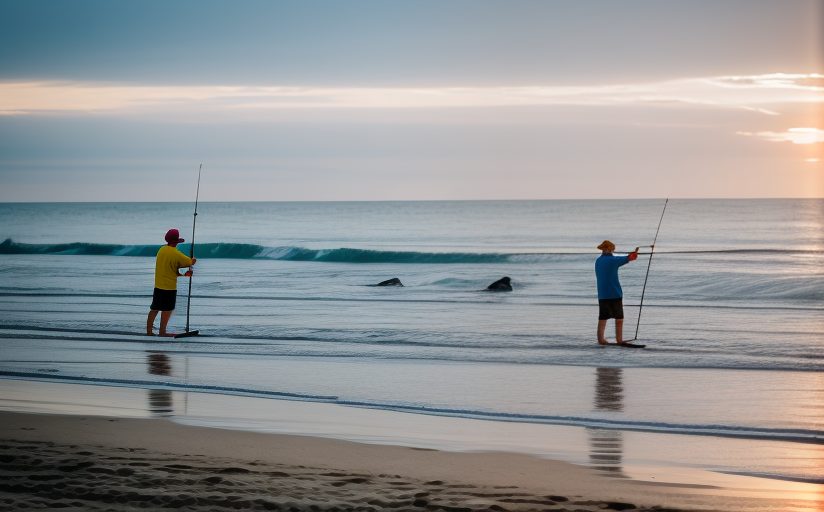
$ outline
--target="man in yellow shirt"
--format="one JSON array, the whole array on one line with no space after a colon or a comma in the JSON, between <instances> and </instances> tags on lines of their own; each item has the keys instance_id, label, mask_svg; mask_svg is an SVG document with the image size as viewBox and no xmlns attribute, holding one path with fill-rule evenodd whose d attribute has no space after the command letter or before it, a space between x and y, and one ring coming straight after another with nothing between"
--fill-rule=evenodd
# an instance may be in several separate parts
<instances>
[{"instance_id":1,"label":"man in yellow shirt","mask_svg":"<svg viewBox=\"0 0 824 512\"><path fill-rule=\"evenodd\" d=\"M161 312L160 330L158 335L171 338L175 335L166 331L167 325L175 308L176 301L177 277L192 277L192 269L183 274L179 274L179 269L193 266L196 262L196 258L188 258L175 247L186 240L180 238L178 229L169 229L165 236L167 244L159 249L156 258L155 283L152 302L147 320L147 335L153 336L153 325L158 312Z\"/></svg>"}]
</instances>

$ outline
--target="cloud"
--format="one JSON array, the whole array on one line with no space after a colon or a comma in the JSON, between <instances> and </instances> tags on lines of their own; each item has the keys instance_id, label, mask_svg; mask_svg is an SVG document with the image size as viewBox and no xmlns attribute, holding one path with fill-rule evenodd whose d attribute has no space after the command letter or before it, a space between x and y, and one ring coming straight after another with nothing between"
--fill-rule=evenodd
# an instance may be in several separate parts
<instances>
[{"instance_id":1,"label":"cloud","mask_svg":"<svg viewBox=\"0 0 824 512\"><path fill-rule=\"evenodd\" d=\"M797 127L799 128L791 128L783 132L764 131L758 132L737 132L737 134L747 136L758 137L769 141L778 142L789 142L802 145L809 144L824 143L824 130L815 128Z\"/></svg>"},{"instance_id":2,"label":"cloud","mask_svg":"<svg viewBox=\"0 0 824 512\"><path fill-rule=\"evenodd\" d=\"M775 105L798 103L824 103L824 75L813 74L777 74L681 79L650 83L567 86L542 85L486 87L289 87L262 85L191 86L173 85L144 86L140 85L52 81L30 82L0 82L0 116L51 113L134 113L173 112L178 114L212 112L221 114L266 117L283 110L304 109L411 109L565 106L613 106L694 107L724 109L742 109L768 115L779 115Z\"/></svg>"},{"instance_id":3,"label":"cloud","mask_svg":"<svg viewBox=\"0 0 824 512\"><path fill-rule=\"evenodd\" d=\"M773 73L769 74L746 76L732 76L718 77L710 80L719 86L736 88L779 89L792 89L808 91L824 91L824 75L815 73L805 74Z\"/></svg>"}]
</instances>

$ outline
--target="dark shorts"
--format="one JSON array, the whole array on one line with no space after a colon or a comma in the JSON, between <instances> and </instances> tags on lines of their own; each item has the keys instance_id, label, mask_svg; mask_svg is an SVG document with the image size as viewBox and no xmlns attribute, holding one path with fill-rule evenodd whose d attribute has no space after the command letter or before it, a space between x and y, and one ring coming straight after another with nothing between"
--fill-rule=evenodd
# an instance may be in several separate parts
<instances>
[{"instance_id":1,"label":"dark shorts","mask_svg":"<svg viewBox=\"0 0 824 512\"><path fill-rule=\"evenodd\" d=\"M616 319L622 319L624 318L622 298L615 299L599 299L599 320Z\"/></svg>"},{"instance_id":2,"label":"dark shorts","mask_svg":"<svg viewBox=\"0 0 824 512\"><path fill-rule=\"evenodd\" d=\"M150 307L151 310L160 311L170 311L175 310L177 290L165 290L154 287L152 303Z\"/></svg>"}]
</instances>

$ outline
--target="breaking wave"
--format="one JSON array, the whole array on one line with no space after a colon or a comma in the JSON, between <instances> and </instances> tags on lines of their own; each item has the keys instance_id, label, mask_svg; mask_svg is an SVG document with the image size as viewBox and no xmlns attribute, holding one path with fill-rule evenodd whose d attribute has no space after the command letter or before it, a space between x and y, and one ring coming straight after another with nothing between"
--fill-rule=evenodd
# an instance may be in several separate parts
<instances>
[{"instance_id":1,"label":"breaking wave","mask_svg":"<svg viewBox=\"0 0 824 512\"><path fill-rule=\"evenodd\" d=\"M200 258L252 259L354 263L447 264L486 263L536 263L554 261L589 259L593 257L592 251L582 252L558 252L524 253L510 252L490 253L399 251L350 248L313 249L292 246L270 247L255 244L235 243L203 243L196 246L196 256ZM53 244L26 244L7 239L0 243L0 254L108 255L113 256L154 257L160 245L124 245L77 242ZM813 252L801 250L752 249L747 250L695 251L669 251L664 254L707 254L711 253L794 254ZM189 244L182 244L178 246L183 253L188 254L190 249Z\"/></svg>"}]
</instances>

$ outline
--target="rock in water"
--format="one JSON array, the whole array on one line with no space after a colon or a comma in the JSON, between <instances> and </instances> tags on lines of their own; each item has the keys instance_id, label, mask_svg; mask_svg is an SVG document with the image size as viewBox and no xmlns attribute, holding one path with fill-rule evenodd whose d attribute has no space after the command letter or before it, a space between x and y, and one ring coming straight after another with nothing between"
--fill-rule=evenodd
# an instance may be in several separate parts
<instances>
[{"instance_id":1,"label":"rock in water","mask_svg":"<svg viewBox=\"0 0 824 512\"><path fill-rule=\"evenodd\" d=\"M381 282L373 286L398 286L402 287L404 286L400 280L399 278L395 277L396 278L389 279Z\"/></svg>"},{"instance_id":2,"label":"rock in water","mask_svg":"<svg viewBox=\"0 0 824 512\"><path fill-rule=\"evenodd\" d=\"M511 281L510 277L504 277L489 285L485 290L492 291L512 291L513 289L511 285Z\"/></svg>"}]
</instances>

